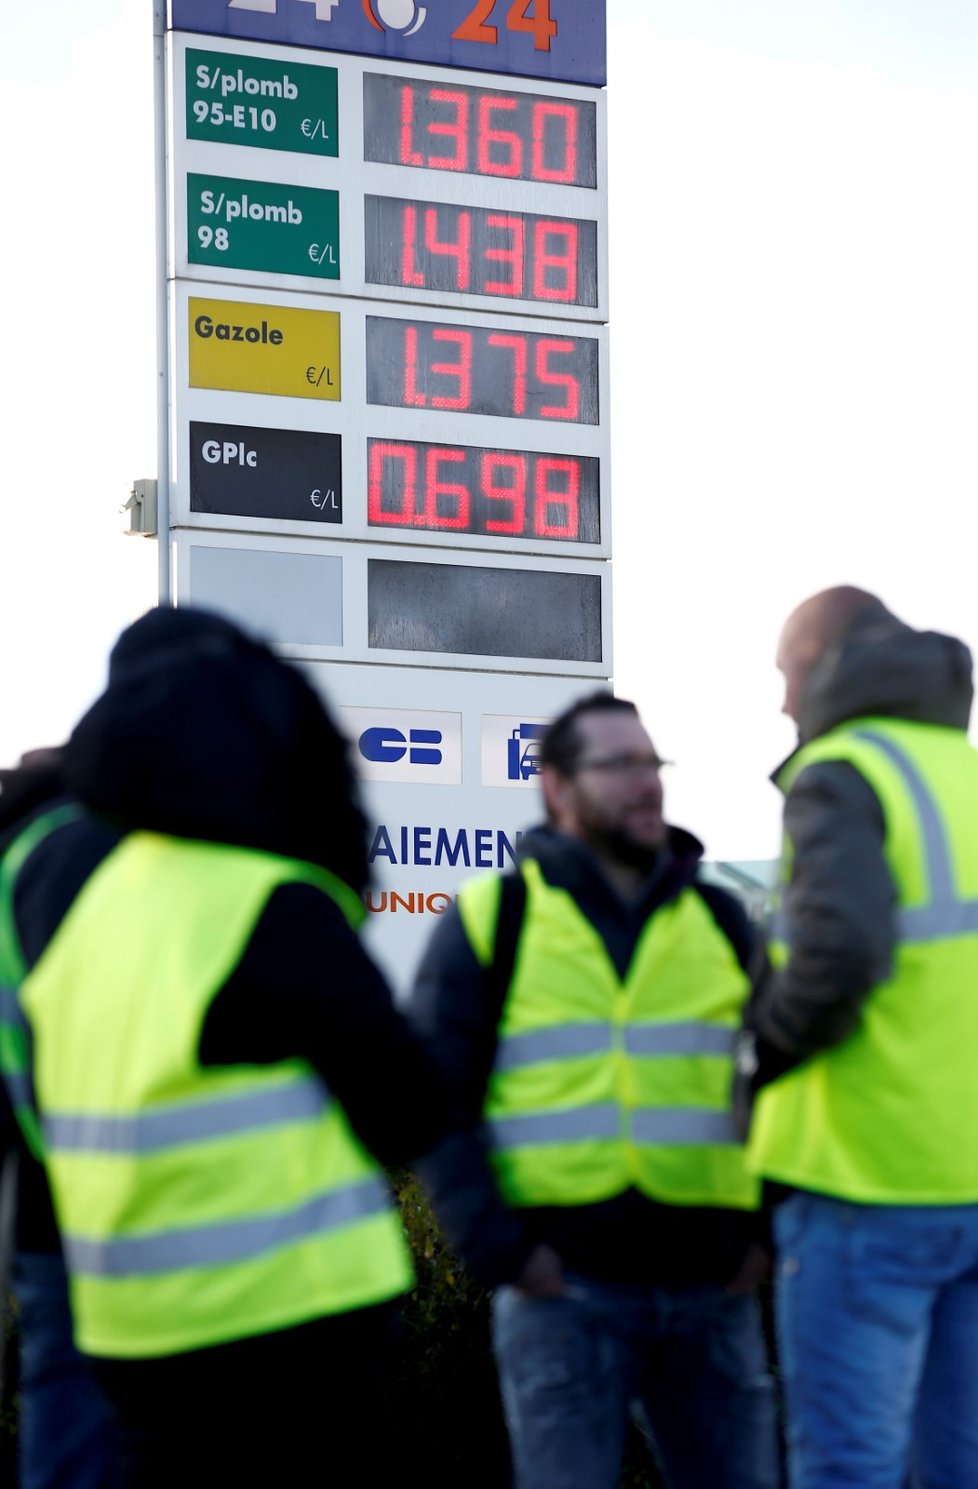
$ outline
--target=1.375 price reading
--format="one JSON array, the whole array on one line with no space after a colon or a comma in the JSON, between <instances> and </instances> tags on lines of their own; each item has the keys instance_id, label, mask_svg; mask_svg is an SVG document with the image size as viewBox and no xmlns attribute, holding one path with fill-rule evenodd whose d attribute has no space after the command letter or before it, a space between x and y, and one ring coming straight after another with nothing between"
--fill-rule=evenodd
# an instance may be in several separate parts
<instances>
[{"instance_id":1,"label":"1.375 price reading","mask_svg":"<svg viewBox=\"0 0 978 1489\"><path fill-rule=\"evenodd\" d=\"M569 423L597 424L599 419L598 346L597 338L546 334L499 327L467 326L367 316L366 325L367 400L371 404Z\"/></svg>"}]
</instances>

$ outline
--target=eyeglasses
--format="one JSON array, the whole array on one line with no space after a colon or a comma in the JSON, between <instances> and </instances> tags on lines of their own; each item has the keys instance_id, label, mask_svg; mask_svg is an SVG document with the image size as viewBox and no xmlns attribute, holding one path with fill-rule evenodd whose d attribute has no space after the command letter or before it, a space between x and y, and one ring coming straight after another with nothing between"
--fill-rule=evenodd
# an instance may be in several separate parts
<instances>
[{"instance_id":1,"label":"eyeglasses","mask_svg":"<svg viewBox=\"0 0 978 1489\"><path fill-rule=\"evenodd\" d=\"M674 762L663 760L655 754L647 755L622 754L602 757L584 758L578 761L575 766L576 771L587 769L607 772L621 776L634 777L649 772L659 773Z\"/></svg>"}]
</instances>

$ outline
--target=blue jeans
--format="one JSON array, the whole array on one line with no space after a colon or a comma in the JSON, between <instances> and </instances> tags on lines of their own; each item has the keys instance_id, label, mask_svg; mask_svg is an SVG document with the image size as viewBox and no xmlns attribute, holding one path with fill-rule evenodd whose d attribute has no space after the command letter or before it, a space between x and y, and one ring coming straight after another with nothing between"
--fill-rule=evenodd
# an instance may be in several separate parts
<instances>
[{"instance_id":1,"label":"blue jeans","mask_svg":"<svg viewBox=\"0 0 978 1489\"><path fill-rule=\"evenodd\" d=\"M74 1348L66 1272L60 1255L17 1253L11 1285L17 1303L20 1362L19 1482L22 1489L121 1489L122 1465L120 1439L114 1415L95 1378L90 1365Z\"/></svg>"},{"instance_id":2,"label":"blue jeans","mask_svg":"<svg viewBox=\"0 0 978 1489\"><path fill-rule=\"evenodd\" d=\"M785 1384L792 1489L902 1489L910 1481L919 1489L965 1489L978 1484L978 1206L919 1207L855 1205L808 1193L793 1194L774 1214L778 1256L776 1291L779 1356Z\"/></svg>"},{"instance_id":3,"label":"blue jeans","mask_svg":"<svg viewBox=\"0 0 978 1489\"><path fill-rule=\"evenodd\" d=\"M614 1285L571 1275L565 1296L533 1300L510 1286L498 1290L493 1303L493 1335L518 1489L614 1489L618 1485L629 1408L642 1410L652 1450L671 1489L776 1489L780 1482L775 1400L755 1298L732 1295L717 1287L673 1288Z\"/></svg>"}]
</instances>

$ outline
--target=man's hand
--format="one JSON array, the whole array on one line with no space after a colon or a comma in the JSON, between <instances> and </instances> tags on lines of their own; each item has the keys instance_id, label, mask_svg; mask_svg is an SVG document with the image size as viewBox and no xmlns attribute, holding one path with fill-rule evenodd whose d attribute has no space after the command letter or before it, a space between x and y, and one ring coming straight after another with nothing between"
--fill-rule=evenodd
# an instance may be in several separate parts
<instances>
[{"instance_id":1,"label":"man's hand","mask_svg":"<svg viewBox=\"0 0 978 1489\"><path fill-rule=\"evenodd\" d=\"M540 1244L531 1252L514 1284L517 1289L529 1297L536 1298L559 1297L566 1291L562 1262L557 1252L545 1244Z\"/></svg>"}]
</instances>

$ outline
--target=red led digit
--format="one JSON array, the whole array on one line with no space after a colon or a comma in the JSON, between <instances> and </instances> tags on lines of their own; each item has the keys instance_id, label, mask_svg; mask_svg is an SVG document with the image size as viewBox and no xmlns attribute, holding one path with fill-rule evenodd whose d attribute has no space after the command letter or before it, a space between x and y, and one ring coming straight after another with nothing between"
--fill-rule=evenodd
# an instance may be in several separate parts
<instances>
[{"instance_id":1,"label":"red led digit","mask_svg":"<svg viewBox=\"0 0 978 1489\"><path fill-rule=\"evenodd\" d=\"M540 219L533 224L533 276L532 299L573 302L577 293L578 227L575 222L558 222ZM557 270L562 276L562 284L547 284L547 269ZM547 252L550 240L563 241L564 252Z\"/></svg>"},{"instance_id":2,"label":"red led digit","mask_svg":"<svg viewBox=\"0 0 978 1489\"><path fill-rule=\"evenodd\" d=\"M487 338L488 345L511 349L513 356L512 397L514 415L525 414L526 406L527 344L525 336L492 333Z\"/></svg>"},{"instance_id":3,"label":"red led digit","mask_svg":"<svg viewBox=\"0 0 978 1489\"><path fill-rule=\"evenodd\" d=\"M468 488L460 483L442 480L439 474L439 465L443 462L457 465L465 463L465 453L462 449L431 446L427 449L425 457L425 525L432 529L444 529L467 530L469 526L471 497ZM441 509L439 498L454 497L455 509L453 514L447 515Z\"/></svg>"},{"instance_id":4,"label":"red led digit","mask_svg":"<svg viewBox=\"0 0 978 1489\"><path fill-rule=\"evenodd\" d=\"M526 455L520 454L487 453L483 454L481 462L480 485L483 496L490 502L511 504L509 518L486 518L485 532L525 536ZM509 471L512 478L510 484L498 485L494 474L498 471Z\"/></svg>"},{"instance_id":5,"label":"red led digit","mask_svg":"<svg viewBox=\"0 0 978 1489\"><path fill-rule=\"evenodd\" d=\"M510 264L510 277L506 280L485 280L483 287L485 293L519 297L523 296L525 243L525 222L522 217L488 213L486 220L488 227L508 231L511 236L511 248L487 247L483 256L488 260Z\"/></svg>"},{"instance_id":6,"label":"red led digit","mask_svg":"<svg viewBox=\"0 0 978 1489\"><path fill-rule=\"evenodd\" d=\"M403 210L402 229L401 284L409 286L423 286L425 276L416 267L415 251L416 247L416 208L412 205L405 205Z\"/></svg>"},{"instance_id":7,"label":"red led digit","mask_svg":"<svg viewBox=\"0 0 978 1489\"><path fill-rule=\"evenodd\" d=\"M577 158L578 112L575 105L541 101L534 104L532 114L532 179L543 182L574 183L577 178ZM564 162L561 167L550 169L545 164L548 121L559 120L563 125L563 140Z\"/></svg>"},{"instance_id":8,"label":"red led digit","mask_svg":"<svg viewBox=\"0 0 978 1489\"><path fill-rule=\"evenodd\" d=\"M413 326L406 326L405 331L404 386L404 407L425 407L427 403L426 394L417 389L417 329Z\"/></svg>"},{"instance_id":9,"label":"red led digit","mask_svg":"<svg viewBox=\"0 0 978 1489\"><path fill-rule=\"evenodd\" d=\"M458 392L455 397L431 396L431 407L465 411L471 404L472 332L437 327L433 332L433 341L456 343L460 355L457 362L431 363L432 373L458 378Z\"/></svg>"},{"instance_id":10,"label":"red led digit","mask_svg":"<svg viewBox=\"0 0 978 1489\"><path fill-rule=\"evenodd\" d=\"M421 520L416 511L417 449L410 444L377 441L370 444L368 471L368 522L372 525L388 524L399 526L415 525ZM385 508L383 504L383 486L386 463L401 464L401 480L399 490L396 475L392 476L390 489L401 498L399 509Z\"/></svg>"},{"instance_id":11,"label":"red led digit","mask_svg":"<svg viewBox=\"0 0 978 1489\"><path fill-rule=\"evenodd\" d=\"M579 535L579 485L580 471L579 462L574 459L560 459L540 456L537 462L534 480L534 532L540 537L577 539ZM548 484L548 479L553 473L566 477L564 485L555 489ZM566 518L563 522L549 521L549 512L562 507Z\"/></svg>"},{"instance_id":12,"label":"red led digit","mask_svg":"<svg viewBox=\"0 0 978 1489\"><path fill-rule=\"evenodd\" d=\"M456 111L454 121L431 121L428 126L428 133L454 138L456 152L450 156L428 156L428 166L433 169L463 171L467 169L467 140L469 116L469 97L465 92L433 88L429 95L432 101L454 105Z\"/></svg>"},{"instance_id":13,"label":"red led digit","mask_svg":"<svg viewBox=\"0 0 978 1489\"><path fill-rule=\"evenodd\" d=\"M502 95L487 95L480 98L478 112L477 147L477 170L482 174L513 178L521 176L523 168L523 146L519 135L513 131L492 128L492 111L511 112L517 108L517 101L514 97ZM492 149L493 145L502 146L506 153L501 159Z\"/></svg>"},{"instance_id":14,"label":"red led digit","mask_svg":"<svg viewBox=\"0 0 978 1489\"><path fill-rule=\"evenodd\" d=\"M580 391L578 379L571 373L557 373L550 370L549 361L551 354L573 354L575 344L570 340L541 337L536 344L535 355L535 370L537 378L543 385L566 388L567 397L564 405L541 405L539 411L540 418L575 420L578 414L580 401Z\"/></svg>"},{"instance_id":15,"label":"red led digit","mask_svg":"<svg viewBox=\"0 0 978 1489\"><path fill-rule=\"evenodd\" d=\"M406 84L401 90L400 163L411 166L421 166L423 163L421 154L412 149L414 95L412 87Z\"/></svg>"},{"instance_id":16,"label":"red led digit","mask_svg":"<svg viewBox=\"0 0 978 1489\"><path fill-rule=\"evenodd\" d=\"M470 269L471 218L469 212L465 210L459 211L457 221L458 239L454 242L439 240L437 236L438 220L438 209L430 206L425 213L425 247L428 253L454 258L456 265L456 288L461 291L469 289Z\"/></svg>"}]
</instances>

